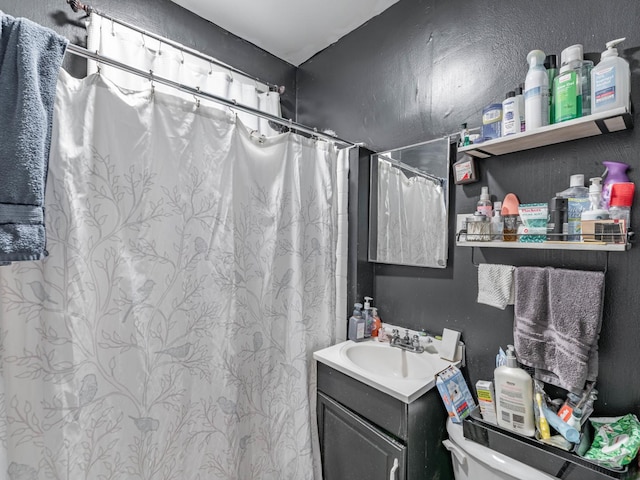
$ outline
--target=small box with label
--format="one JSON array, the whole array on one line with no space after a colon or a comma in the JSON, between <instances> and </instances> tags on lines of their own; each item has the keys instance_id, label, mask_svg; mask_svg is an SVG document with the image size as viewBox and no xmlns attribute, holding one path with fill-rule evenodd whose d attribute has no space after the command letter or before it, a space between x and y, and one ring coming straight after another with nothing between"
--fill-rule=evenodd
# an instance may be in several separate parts
<instances>
[{"instance_id":1,"label":"small box with label","mask_svg":"<svg viewBox=\"0 0 640 480\"><path fill-rule=\"evenodd\" d=\"M492 381L480 380L476 382L476 389L480 411L482 415L482 419L493 424L497 424L495 398L494 388Z\"/></svg>"},{"instance_id":2,"label":"small box with label","mask_svg":"<svg viewBox=\"0 0 640 480\"><path fill-rule=\"evenodd\" d=\"M440 394L449 416L454 423L461 423L464 418L469 415L476 405L465 380L460 370L453 365L437 374L436 385Z\"/></svg>"}]
</instances>

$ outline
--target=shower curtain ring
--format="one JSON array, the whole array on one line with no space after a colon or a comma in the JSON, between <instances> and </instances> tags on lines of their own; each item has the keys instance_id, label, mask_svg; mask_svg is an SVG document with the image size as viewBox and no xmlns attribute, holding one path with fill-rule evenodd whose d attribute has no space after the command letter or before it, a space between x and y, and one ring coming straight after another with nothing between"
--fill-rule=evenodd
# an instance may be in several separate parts
<instances>
[{"instance_id":1,"label":"shower curtain ring","mask_svg":"<svg viewBox=\"0 0 640 480\"><path fill-rule=\"evenodd\" d=\"M210 67L209 74L210 75L212 74L213 66L213 64L211 60L209 62Z\"/></svg>"},{"instance_id":2,"label":"shower curtain ring","mask_svg":"<svg viewBox=\"0 0 640 480\"><path fill-rule=\"evenodd\" d=\"M149 79L151 83L151 92L152 96L155 92L154 75L152 68L150 71L149 69L149 75L150 75Z\"/></svg>"},{"instance_id":3,"label":"shower curtain ring","mask_svg":"<svg viewBox=\"0 0 640 480\"><path fill-rule=\"evenodd\" d=\"M145 48L146 48L146 44L145 37L144 33L141 32L142 42L142 47Z\"/></svg>"},{"instance_id":4,"label":"shower curtain ring","mask_svg":"<svg viewBox=\"0 0 640 480\"><path fill-rule=\"evenodd\" d=\"M114 21L115 20L111 19L111 35L114 36L115 36Z\"/></svg>"},{"instance_id":5,"label":"shower curtain ring","mask_svg":"<svg viewBox=\"0 0 640 480\"><path fill-rule=\"evenodd\" d=\"M194 95L193 93L193 97L195 101L196 107L197 108L199 108L200 104L200 100L195 93ZM197 85L195 89L198 94L200 91L200 87L198 86Z\"/></svg>"},{"instance_id":6,"label":"shower curtain ring","mask_svg":"<svg viewBox=\"0 0 640 480\"><path fill-rule=\"evenodd\" d=\"M184 64L185 63L184 54L184 49L181 48L180 50L181 56L181 64Z\"/></svg>"}]
</instances>

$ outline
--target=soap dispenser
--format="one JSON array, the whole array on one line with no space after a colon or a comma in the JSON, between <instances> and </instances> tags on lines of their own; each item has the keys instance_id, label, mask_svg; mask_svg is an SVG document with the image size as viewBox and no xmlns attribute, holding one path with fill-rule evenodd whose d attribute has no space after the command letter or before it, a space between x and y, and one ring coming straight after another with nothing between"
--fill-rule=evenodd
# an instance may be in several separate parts
<instances>
[{"instance_id":1,"label":"soap dispenser","mask_svg":"<svg viewBox=\"0 0 640 480\"><path fill-rule=\"evenodd\" d=\"M365 339L365 321L362 315L362 311L361 310L363 305L360 303L355 303L353 313L349 320L348 335L348 339L357 342L361 341Z\"/></svg>"},{"instance_id":2,"label":"soap dispenser","mask_svg":"<svg viewBox=\"0 0 640 480\"><path fill-rule=\"evenodd\" d=\"M589 194L590 208L582 212L581 217L581 221L592 220L596 220L609 219L609 212L606 210L601 208L602 186L602 177L595 177L590 179L591 184L589 188Z\"/></svg>"},{"instance_id":3,"label":"soap dispenser","mask_svg":"<svg viewBox=\"0 0 640 480\"><path fill-rule=\"evenodd\" d=\"M620 107L625 107L629 112L630 108L630 68L627 61L618 56L618 50L614 47L626 39L620 38L606 43L606 49L601 55L601 61L591 70L591 113L594 114Z\"/></svg>"},{"instance_id":4,"label":"soap dispenser","mask_svg":"<svg viewBox=\"0 0 640 480\"><path fill-rule=\"evenodd\" d=\"M365 322L365 337L367 338L371 337L374 319L373 318L373 313L371 305L372 297L364 297L365 302L364 303L363 317Z\"/></svg>"},{"instance_id":5,"label":"soap dispenser","mask_svg":"<svg viewBox=\"0 0 640 480\"><path fill-rule=\"evenodd\" d=\"M525 371L518 367L514 346L508 345L506 364L495 369L494 374L498 426L526 436L533 437L535 433L535 428L533 394L533 382L531 376Z\"/></svg>"}]
</instances>

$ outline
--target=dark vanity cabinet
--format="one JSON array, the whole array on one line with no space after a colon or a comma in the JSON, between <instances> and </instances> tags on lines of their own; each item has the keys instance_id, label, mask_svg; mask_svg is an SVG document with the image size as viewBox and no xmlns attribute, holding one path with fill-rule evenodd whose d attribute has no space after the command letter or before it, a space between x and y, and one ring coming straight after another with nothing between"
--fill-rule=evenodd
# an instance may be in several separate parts
<instances>
[{"instance_id":1,"label":"dark vanity cabinet","mask_svg":"<svg viewBox=\"0 0 640 480\"><path fill-rule=\"evenodd\" d=\"M346 375L324 364L318 362L318 391L317 414L320 445L324 480L425 480L434 479L445 480L453 478L450 456L441 444L446 435L446 412L435 388L408 404Z\"/></svg>"}]
</instances>

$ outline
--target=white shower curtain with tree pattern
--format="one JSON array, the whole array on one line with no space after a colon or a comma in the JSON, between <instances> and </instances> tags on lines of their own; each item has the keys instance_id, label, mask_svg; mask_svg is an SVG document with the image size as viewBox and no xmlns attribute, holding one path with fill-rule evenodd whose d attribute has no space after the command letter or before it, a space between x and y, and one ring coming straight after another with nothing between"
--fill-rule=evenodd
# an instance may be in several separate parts
<instances>
[{"instance_id":1,"label":"white shower curtain with tree pattern","mask_svg":"<svg viewBox=\"0 0 640 480\"><path fill-rule=\"evenodd\" d=\"M255 135L230 113L160 92L122 90L97 73L79 81L62 72L59 82L46 202L49 257L43 262L16 263L0 270L0 477L10 480L79 479L101 480L314 479L313 350L329 345L335 336L336 174L339 155L335 146L289 133L267 138Z\"/></svg>"}]
</instances>

